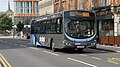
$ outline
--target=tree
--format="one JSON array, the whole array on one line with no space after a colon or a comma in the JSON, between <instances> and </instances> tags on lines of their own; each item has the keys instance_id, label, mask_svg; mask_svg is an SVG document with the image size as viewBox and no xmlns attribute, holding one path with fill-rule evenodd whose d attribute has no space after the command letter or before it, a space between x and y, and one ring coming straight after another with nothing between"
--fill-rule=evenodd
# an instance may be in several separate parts
<instances>
[{"instance_id":1,"label":"tree","mask_svg":"<svg viewBox=\"0 0 120 67\"><path fill-rule=\"evenodd\" d=\"M7 33L7 30L11 30L12 28L12 18L8 17L6 14L0 13L0 33L5 34L3 33Z\"/></svg>"},{"instance_id":2,"label":"tree","mask_svg":"<svg viewBox=\"0 0 120 67\"><path fill-rule=\"evenodd\" d=\"M24 27L24 24L23 23L19 21L18 25L17 23L18 32L22 31Z\"/></svg>"}]
</instances>

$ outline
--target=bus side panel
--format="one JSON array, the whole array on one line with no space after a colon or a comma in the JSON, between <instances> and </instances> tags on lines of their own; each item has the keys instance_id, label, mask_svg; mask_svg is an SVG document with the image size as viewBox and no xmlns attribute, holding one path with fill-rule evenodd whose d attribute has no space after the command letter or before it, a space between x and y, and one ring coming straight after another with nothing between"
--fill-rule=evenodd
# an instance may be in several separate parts
<instances>
[{"instance_id":1,"label":"bus side panel","mask_svg":"<svg viewBox=\"0 0 120 67\"><path fill-rule=\"evenodd\" d=\"M64 46L63 42L64 38L63 34L57 34L53 35L54 39L53 39L55 44L55 48L60 48L60 49L64 47Z\"/></svg>"},{"instance_id":2,"label":"bus side panel","mask_svg":"<svg viewBox=\"0 0 120 67\"><path fill-rule=\"evenodd\" d=\"M41 42L40 42L37 34L31 34L30 40L32 44L42 46Z\"/></svg>"},{"instance_id":3,"label":"bus side panel","mask_svg":"<svg viewBox=\"0 0 120 67\"><path fill-rule=\"evenodd\" d=\"M51 41L49 40L53 39L53 41L55 44L55 48L63 48L63 34L40 34L39 39L39 41L42 36L42 39L46 38L45 39L45 41L43 40L44 42L42 42L42 45L45 46L50 47L50 43Z\"/></svg>"},{"instance_id":4,"label":"bus side panel","mask_svg":"<svg viewBox=\"0 0 120 67\"><path fill-rule=\"evenodd\" d=\"M31 34L30 37L30 43L35 45L35 38L34 34Z\"/></svg>"}]
</instances>

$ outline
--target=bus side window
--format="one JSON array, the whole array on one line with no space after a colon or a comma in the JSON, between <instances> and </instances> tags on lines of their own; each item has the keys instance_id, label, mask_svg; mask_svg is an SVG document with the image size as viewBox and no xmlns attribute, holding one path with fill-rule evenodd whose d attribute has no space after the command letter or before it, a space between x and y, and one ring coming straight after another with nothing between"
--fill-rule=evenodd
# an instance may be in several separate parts
<instances>
[{"instance_id":1,"label":"bus side window","mask_svg":"<svg viewBox=\"0 0 120 67\"><path fill-rule=\"evenodd\" d=\"M60 18L58 19L57 20L56 28L57 26L56 30L57 28L57 33L62 33L62 18Z\"/></svg>"},{"instance_id":2,"label":"bus side window","mask_svg":"<svg viewBox=\"0 0 120 67\"><path fill-rule=\"evenodd\" d=\"M62 32L62 25L63 21L62 23L62 18L60 18L60 27L59 30L61 34Z\"/></svg>"}]
</instances>

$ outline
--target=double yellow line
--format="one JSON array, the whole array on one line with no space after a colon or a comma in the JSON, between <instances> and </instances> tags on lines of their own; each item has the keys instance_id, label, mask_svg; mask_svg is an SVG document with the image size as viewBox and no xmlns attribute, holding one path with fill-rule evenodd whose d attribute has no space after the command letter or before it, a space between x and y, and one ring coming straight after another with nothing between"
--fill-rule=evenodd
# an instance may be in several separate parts
<instances>
[{"instance_id":1,"label":"double yellow line","mask_svg":"<svg viewBox=\"0 0 120 67\"><path fill-rule=\"evenodd\" d=\"M5 67L12 67L8 62L3 56L0 52L0 61L2 66Z\"/></svg>"}]
</instances>

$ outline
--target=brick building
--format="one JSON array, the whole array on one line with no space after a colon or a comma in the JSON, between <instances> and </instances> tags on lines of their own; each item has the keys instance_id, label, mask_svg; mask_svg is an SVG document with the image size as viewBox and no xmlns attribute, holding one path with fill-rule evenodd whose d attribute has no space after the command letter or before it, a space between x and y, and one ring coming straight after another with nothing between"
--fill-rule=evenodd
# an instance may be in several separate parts
<instances>
[{"instance_id":1,"label":"brick building","mask_svg":"<svg viewBox=\"0 0 120 67\"><path fill-rule=\"evenodd\" d=\"M119 38L120 34L120 0L94 0L93 2L94 6L93 10L95 11L97 16L96 15L96 19L98 23L98 30L99 34L98 32L99 39L99 42L102 44L120 44L120 36Z\"/></svg>"},{"instance_id":2,"label":"brick building","mask_svg":"<svg viewBox=\"0 0 120 67\"><path fill-rule=\"evenodd\" d=\"M54 10L55 14L57 12L68 10L77 10L75 9L82 10L91 10L92 8L92 0L54 0Z\"/></svg>"},{"instance_id":3,"label":"brick building","mask_svg":"<svg viewBox=\"0 0 120 67\"><path fill-rule=\"evenodd\" d=\"M38 7L40 17L42 15L50 14L53 14L54 12L54 8L53 1L55 0L41 0L41 2L40 0L38 4L40 5Z\"/></svg>"}]
</instances>

